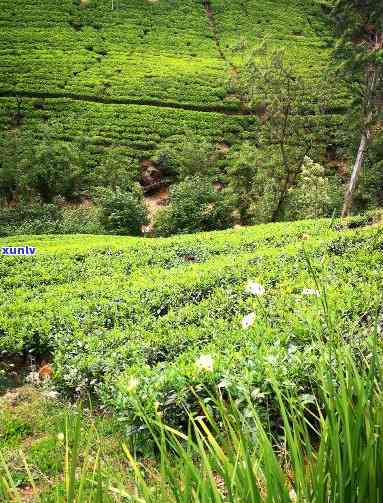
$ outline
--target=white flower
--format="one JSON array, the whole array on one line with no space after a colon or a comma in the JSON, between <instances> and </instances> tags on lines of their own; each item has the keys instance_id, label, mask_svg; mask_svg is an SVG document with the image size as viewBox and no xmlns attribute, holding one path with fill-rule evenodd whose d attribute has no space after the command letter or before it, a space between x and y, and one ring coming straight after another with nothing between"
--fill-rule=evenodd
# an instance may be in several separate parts
<instances>
[{"instance_id":1,"label":"white flower","mask_svg":"<svg viewBox=\"0 0 383 503\"><path fill-rule=\"evenodd\" d=\"M131 377L128 382L126 389L129 392L134 392L136 389L139 383L138 379L134 378L136 377Z\"/></svg>"},{"instance_id":2,"label":"white flower","mask_svg":"<svg viewBox=\"0 0 383 503\"><path fill-rule=\"evenodd\" d=\"M53 390L50 390L45 393L45 397L48 399L56 400L59 396L59 393L57 391Z\"/></svg>"},{"instance_id":3,"label":"white flower","mask_svg":"<svg viewBox=\"0 0 383 503\"><path fill-rule=\"evenodd\" d=\"M27 375L26 380L29 384L34 385L38 385L40 382L40 376L38 372L34 371L32 371Z\"/></svg>"},{"instance_id":4,"label":"white flower","mask_svg":"<svg viewBox=\"0 0 383 503\"><path fill-rule=\"evenodd\" d=\"M256 282L249 282L245 290L246 292L257 296L264 295L265 291L265 289L263 286Z\"/></svg>"},{"instance_id":5,"label":"white flower","mask_svg":"<svg viewBox=\"0 0 383 503\"><path fill-rule=\"evenodd\" d=\"M255 320L255 316L256 316L255 312L252 312L244 317L242 320L241 324L243 329L247 329L252 326Z\"/></svg>"},{"instance_id":6,"label":"white flower","mask_svg":"<svg viewBox=\"0 0 383 503\"><path fill-rule=\"evenodd\" d=\"M276 365L278 361L277 357L274 355L269 355L265 357L265 361L270 364L272 365Z\"/></svg>"},{"instance_id":7,"label":"white flower","mask_svg":"<svg viewBox=\"0 0 383 503\"><path fill-rule=\"evenodd\" d=\"M320 292L318 290L309 288L305 288L302 290L302 294L308 296L314 296L318 297L320 296Z\"/></svg>"},{"instance_id":8,"label":"white flower","mask_svg":"<svg viewBox=\"0 0 383 503\"><path fill-rule=\"evenodd\" d=\"M291 488L289 491L289 496L292 502L295 503L297 500L297 495L294 489L295 488Z\"/></svg>"},{"instance_id":9,"label":"white flower","mask_svg":"<svg viewBox=\"0 0 383 503\"><path fill-rule=\"evenodd\" d=\"M57 438L59 442L63 442L65 438L64 433L61 432L57 434Z\"/></svg>"},{"instance_id":10,"label":"white flower","mask_svg":"<svg viewBox=\"0 0 383 503\"><path fill-rule=\"evenodd\" d=\"M211 372L213 371L213 358L210 356L212 355L201 355L196 362L196 365L201 369Z\"/></svg>"}]
</instances>

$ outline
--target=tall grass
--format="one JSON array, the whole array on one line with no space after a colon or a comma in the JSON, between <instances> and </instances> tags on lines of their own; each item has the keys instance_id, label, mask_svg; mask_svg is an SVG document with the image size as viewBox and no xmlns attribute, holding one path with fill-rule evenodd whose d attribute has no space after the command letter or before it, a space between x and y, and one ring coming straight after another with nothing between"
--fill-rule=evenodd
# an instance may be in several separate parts
<instances>
[{"instance_id":1,"label":"tall grass","mask_svg":"<svg viewBox=\"0 0 383 503\"><path fill-rule=\"evenodd\" d=\"M188 434L173 429L162 422L160 415L156 420L144 418L158 449L158 461L149 468L125 444L123 447L131 473L131 484L125 488L117 478L105 477L101 461L102 444L96 453L89 454L90 448L82 448L88 441L82 437L80 419L67 425L65 437L63 485L48 501L68 502L138 501L143 502L287 502L377 502L383 499L383 446L382 442L383 406L380 369L377 363L377 352L372 341L370 354L356 358L348 347L337 347L330 358L324 355L318 363L319 394L302 401L296 396L284 396L272 373L270 376L280 409L283 425L278 431L267 432L250 398L246 418L231 399L214 398L219 414L213 418L205 404L201 403L202 414L197 418L190 417ZM22 501L4 462L0 484L0 501ZM37 488L35 500L41 501Z\"/></svg>"},{"instance_id":2,"label":"tall grass","mask_svg":"<svg viewBox=\"0 0 383 503\"><path fill-rule=\"evenodd\" d=\"M302 403L292 396L283 396L277 382L272 381L283 420L282 434L278 439L265 430L250 399L248 406L253 412L252 421L245 419L234 403L217 402L220 412L218 420L211 417L208 409L201 404L204 412L203 417L191 420L191 432L185 436L158 422L159 431L148 422L161 454L161 462L156 478L161 482L155 487L144 478L142 468L126 450L134 471L139 495L146 501L209 501L252 502L264 501L361 502L383 501L383 449L381 431L383 424L383 400L375 363L364 359L362 367L346 348L339 348L334 352L331 363L324 357L319 363L319 382L321 391L318 397Z\"/></svg>"}]
</instances>

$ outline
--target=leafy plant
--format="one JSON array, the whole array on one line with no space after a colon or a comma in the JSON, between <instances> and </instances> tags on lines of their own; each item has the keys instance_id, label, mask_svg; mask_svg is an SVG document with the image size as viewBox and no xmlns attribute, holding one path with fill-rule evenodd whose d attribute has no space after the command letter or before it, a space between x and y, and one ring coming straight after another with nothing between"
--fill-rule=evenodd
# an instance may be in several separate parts
<instances>
[{"instance_id":1,"label":"leafy plant","mask_svg":"<svg viewBox=\"0 0 383 503\"><path fill-rule=\"evenodd\" d=\"M246 142L233 152L229 158L227 172L227 177L229 184L229 188L233 193L239 213L241 223L245 225L257 223L268 222L272 220L275 208L278 203L279 185L277 177L278 161L275 157L275 153L273 149L267 148L258 148L248 142Z\"/></svg>"},{"instance_id":2,"label":"leafy plant","mask_svg":"<svg viewBox=\"0 0 383 503\"><path fill-rule=\"evenodd\" d=\"M117 234L128 235L137 235L141 234L141 227L148 223L146 206L143 200L142 192L139 187L134 187L132 192L125 192L119 189L115 191L107 189L98 192L98 199L101 209L101 222L107 231Z\"/></svg>"},{"instance_id":3,"label":"leafy plant","mask_svg":"<svg viewBox=\"0 0 383 503\"><path fill-rule=\"evenodd\" d=\"M172 187L170 193L170 205L159 213L155 222L155 232L161 235L167 235L179 233L187 233L227 228L232 224L233 220L232 213L234 208L232 200L227 192L220 192L215 190L210 180L199 176L188 178Z\"/></svg>"},{"instance_id":4,"label":"leafy plant","mask_svg":"<svg viewBox=\"0 0 383 503\"><path fill-rule=\"evenodd\" d=\"M269 51L265 44L246 53L238 75L233 76L233 85L237 87L240 93L250 109L255 110L259 117L259 143L268 150L273 166L267 175L277 187L274 206L272 211L271 220L283 219L289 191L296 183L307 156L312 156L318 148L318 139L321 135L321 123L319 119L327 100L326 91L327 87L305 79L287 59L284 51L278 50Z\"/></svg>"},{"instance_id":5,"label":"leafy plant","mask_svg":"<svg viewBox=\"0 0 383 503\"><path fill-rule=\"evenodd\" d=\"M325 175L324 168L319 164L307 157L304 161L299 176L298 174L296 185L289 190L286 212L286 216L292 220L296 220L304 218L319 218L325 216L329 213L331 200L330 197L330 188L328 179Z\"/></svg>"},{"instance_id":6,"label":"leafy plant","mask_svg":"<svg viewBox=\"0 0 383 503\"><path fill-rule=\"evenodd\" d=\"M212 179L217 173L217 161L218 157L217 152L214 146L206 137L196 134L187 129L184 134L175 136L168 138L166 143L157 156L157 161L164 172L178 176L178 180L184 180L189 177L197 177L201 178L205 177Z\"/></svg>"},{"instance_id":7,"label":"leafy plant","mask_svg":"<svg viewBox=\"0 0 383 503\"><path fill-rule=\"evenodd\" d=\"M90 183L91 187L108 187L115 191L119 189L123 191L129 192L135 184L139 174L139 168L137 160L127 156L118 151L107 154L100 164L92 173Z\"/></svg>"},{"instance_id":8,"label":"leafy plant","mask_svg":"<svg viewBox=\"0 0 383 503\"><path fill-rule=\"evenodd\" d=\"M317 363L318 393L284 393L271 365L268 370L268 378L276 397L282 420L277 430L266 428L260 416L257 401L260 392L247 395L245 412L232 397L210 394L210 401L199 400L200 412L198 417L187 415L188 424L187 433L168 425L158 412L153 418L142 411L144 423L156 449L156 456L149 460L140 458L131 442L122 445L130 475L127 481L120 480L119 474L108 471L103 458L103 445L97 431L84 428L80 414L66 418L64 433L60 433L63 446L61 475L46 490L38 490L32 475L32 467L24 456L25 470L36 501L75 501L81 503L88 501L119 501L123 499L153 502L225 501L234 502L241 501L260 502L264 500L293 502L303 500L311 502L334 500L355 502L366 501L378 501L383 488L379 474L383 464L383 445L379 432L382 427L383 407L382 391L380 385L380 355L375 336L369 340L369 354L354 356L349 348L332 343L332 351L321 356ZM0 457L0 495L4 501L17 501L19 497L16 481L5 460Z\"/></svg>"}]
</instances>

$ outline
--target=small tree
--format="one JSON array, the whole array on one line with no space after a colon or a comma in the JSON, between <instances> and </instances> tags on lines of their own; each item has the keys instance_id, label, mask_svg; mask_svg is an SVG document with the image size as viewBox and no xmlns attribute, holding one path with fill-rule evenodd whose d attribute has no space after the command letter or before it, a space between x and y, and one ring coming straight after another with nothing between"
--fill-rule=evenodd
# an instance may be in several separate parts
<instances>
[{"instance_id":1,"label":"small tree","mask_svg":"<svg viewBox=\"0 0 383 503\"><path fill-rule=\"evenodd\" d=\"M318 218L323 217L327 214L330 203L330 186L323 167L306 156L301 172L298 177L296 185L290 189L288 197L287 210L287 215L290 220L294 220L310 218Z\"/></svg>"},{"instance_id":2,"label":"small tree","mask_svg":"<svg viewBox=\"0 0 383 503\"><path fill-rule=\"evenodd\" d=\"M80 150L74 146L66 143L58 142L52 139L47 138L46 141L36 146L32 151L32 155L29 159L28 172L28 183L31 188L41 196L43 202L49 203L58 195L64 196L67 200L76 198L79 194L83 180L82 177L82 158Z\"/></svg>"},{"instance_id":3,"label":"small tree","mask_svg":"<svg viewBox=\"0 0 383 503\"><path fill-rule=\"evenodd\" d=\"M159 212L155 222L155 230L157 234L163 235L167 235L179 233L189 233L219 229L224 229L230 227L233 222L233 205L231 197L226 191L216 192L211 183L207 178L193 177L188 178L173 186L170 192L170 205Z\"/></svg>"},{"instance_id":4,"label":"small tree","mask_svg":"<svg viewBox=\"0 0 383 503\"><path fill-rule=\"evenodd\" d=\"M377 122L382 109L383 91L383 2L379 0L335 0L335 5L332 13L340 36L335 53L342 61L340 68L344 76L349 82L354 98L354 110L356 110L361 136L358 151L347 190L345 195L342 216L346 216L351 212L354 191L361 171L367 150L373 134L374 126Z\"/></svg>"},{"instance_id":5,"label":"small tree","mask_svg":"<svg viewBox=\"0 0 383 503\"><path fill-rule=\"evenodd\" d=\"M26 166L31 155L33 145L32 138L22 134L19 130L17 131L4 134L0 139L0 198L8 204L18 201L21 196L26 195L28 188L28 172Z\"/></svg>"},{"instance_id":6,"label":"small tree","mask_svg":"<svg viewBox=\"0 0 383 503\"><path fill-rule=\"evenodd\" d=\"M229 188L235 196L236 206L239 212L240 219L241 223L246 225L250 224L266 222L272 220L275 209L279 201L279 183L280 173L277 173L278 163L279 161L273 148L258 148L248 142L244 142L228 157L227 177Z\"/></svg>"},{"instance_id":7,"label":"small tree","mask_svg":"<svg viewBox=\"0 0 383 503\"><path fill-rule=\"evenodd\" d=\"M106 154L102 161L93 172L90 177L90 185L93 187L111 187L115 192L118 188L124 191L130 191L139 176L139 165L137 160L125 155L123 152L113 151Z\"/></svg>"},{"instance_id":8,"label":"small tree","mask_svg":"<svg viewBox=\"0 0 383 503\"><path fill-rule=\"evenodd\" d=\"M172 175L176 175L179 181L189 177L197 176L202 177L211 177L217 174L217 162L218 154L216 149L213 144L204 137L196 134L187 129L183 135L176 135L169 138L159 154L156 162L164 174Z\"/></svg>"},{"instance_id":9,"label":"small tree","mask_svg":"<svg viewBox=\"0 0 383 503\"><path fill-rule=\"evenodd\" d=\"M24 199L28 200L38 195L44 203L51 203L56 196L60 195L68 199L72 199L78 196L83 183L83 160L81 151L78 147L64 142L59 142L45 134L43 139L40 143L36 143L36 138L32 135L21 131L7 134L0 142L0 192L8 202Z\"/></svg>"},{"instance_id":10,"label":"small tree","mask_svg":"<svg viewBox=\"0 0 383 503\"><path fill-rule=\"evenodd\" d=\"M274 222L282 217L290 188L294 185L303 165L305 158L312 155L317 150L321 134L319 117L323 112L327 98L325 86L319 83L314 83L299 76L292 66L286 63L284 53L278 50L269 53L264 45L249 53L233 83L237 87L240 94L247 103L250 110L258 115L260 119L259 133L259 143L261 147L273 146L274 177L278 184L278 195L271 218Z\"/></svg>"},{"instance_id":11,"label":"small tree","mask_svg":"<svg viewBox=\"0 0 383 503\"><path fill-rule=\"evenodd\" d=\"M101 223L108 232L121 235L140 235L142 226L148 224L148 216L147 209L145 205L141 188L137 185L130 193L119 189L115 191L108 188L103 190L99 190L96 198L101 208Z\"/></svg>"}]
</instances>

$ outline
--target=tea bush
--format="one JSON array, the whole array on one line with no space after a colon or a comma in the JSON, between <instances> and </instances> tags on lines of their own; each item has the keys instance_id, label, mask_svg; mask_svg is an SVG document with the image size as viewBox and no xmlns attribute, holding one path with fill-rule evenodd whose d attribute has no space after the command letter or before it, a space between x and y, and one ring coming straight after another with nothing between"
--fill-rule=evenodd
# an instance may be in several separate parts
<instances>
[{"instance_id":1,"label":"tea bush","mask_svg":"<svg viewBox=\"0 0 383 503\"><path fill-rule=\"evenodd\" d=\"M212 143L225 142L229 144L254 137L254 116L243 114L240 97L230 89L230 77L240 58L235 48L242 39L252 46L266 36L272 41L272 46L285 47L289 60L296 62L300 73L309 79L321 79L329 59L332 37L321 6L308 0L286 0L282 7L269 0L245 0L239 4L226 0L210 1L212 17L208 16L205 2L164 0L157 2L119 0L113 11L109 2L93 0L85 6L78 0L53 1L40 0L30 3L20 0L10 2L0 0L0 30L3 42L0 52L0 132L22 127L38 139L45 126L57 140L77 144L83 137L86 141L89 173L100 163L110 147L124 147L127 157L146 158L159 153L166 144L166 139L190 129ZM328 110L322 117L328 136L338 138L338 125L349 99L340 85L335 91Z\"/></svg>"},{"instance_id":2,"label":"tea bush","mask_svg":"<svg viewBox=\"0 0 383 503\"><path fill-rule=\"evenodd\" d=\"M53 204L44 205L38 204L22 205L15 208L0 208L0 236L35 234L98 234L105 232L100 220L99 209L95 207L85 207L67 206L63 207Z\"/></svg>"},{"instance_id":3,"label":"tea bush","mask_svg":"<svg viewBox=\"0 0 383 503\"><path fill-rule=\"evenodd\" d=\"M132 158L139 160L156 156L168 146L168 139L177 136L187 137L190 132L197 134L203 132L203 137L209 142L214 144L228 140L234 136L234 141L238 141L245 134L251 134L257 121L254 117L234 115L227 115L213 111L209 113L185 109L165 108L145 105L112 103L108 105L83 101L74 101L64 97L41 99L26 98L21 102L24 115L22 127L35 142L40 142L44 134L44 127L48 128L51 136L58 141L73 144L75 149L80 143L87 171L93 176L96 167L108 161L110 150L115 151L120 158L124 157L129 168ZM7 129L12 115L16 109L16 101L11 98L0 98L0 131ZM5 138L0 133L0 144L3 148ZM132 165L132 175L136 175L136 167Z\"/></svg>"},{"instance_id":4,"label":"tea bush","mask_svg":"<svg viewBox=\"0 0 383 503\"><path fill-rule=\"evenodd\" d=\"M187 435L163 422L160 410L152 417L137 407L148 432L145 444L137 443L137 436L127 438L121 418L88 410L80 404L61 403L57 398L47 400L49 393L31 388L22 389L22 400L2 400L0 431L10 415L14 423L23 424L24 435L17 439L17 452L9 437L0 448L0 497L2 501L16 501L28 491L36 502L114 502L133 498L147 502L163 503L212 501L261 503L267 494L270 501L307 502L343 500L353 503L361 501L379 501L383 483L379 476L383 458L382 436L378 434L383 425L381 349L377 344L377 333L372 333L364 349L355 353L339 340L319 356L316 363L317 393L302 393L299 389L285 394L272 367L268 369L267 378L279 408L279 417L274 416L268 406L266 427L258 404L268 396L257 388L242 402L223 395L198 401L199 414L196 418L185 414L184 421L188 424ZM206 356L201 362L210 367L212 362Z\"/></svg>"},{"instance_id":5,"label":"tea bush","mask_svg":"<svg viewBox=\"0 0 383 503\"><path fill-rule=\"evenodd\" d=\"M38 92L44 94L66 93L75 96L90 96L120 99L126 97L144 102L148 100L170 103L195 104L212 108L218 105L238 108L238 102L227 94L227 63L217 49L214 35L218 36L227 59L232 58L232 46L245 36L251 43L266 35L289 48L292 60L301 61L302 72L319 74L328 59L328 40L330 32L320 7L307 1L289 0L281 7L268 0L247 0L238 5L228 0L210 2L216 28L215 35L211 29L203 2L193 0L149 2L120 0L113 11L110 4L101 0L93 0L85 7L78 1L50 2L46 0L38 0L32 4L17 0L11 3L1 0L0 5L0 25L3 41L1 52L0 79L2 91ZM33 58L29 51L33 45Z\"/></svg>"}]
</instances>

